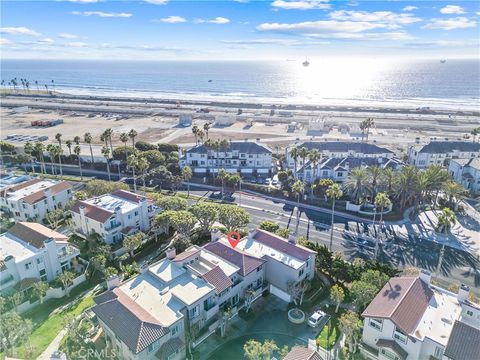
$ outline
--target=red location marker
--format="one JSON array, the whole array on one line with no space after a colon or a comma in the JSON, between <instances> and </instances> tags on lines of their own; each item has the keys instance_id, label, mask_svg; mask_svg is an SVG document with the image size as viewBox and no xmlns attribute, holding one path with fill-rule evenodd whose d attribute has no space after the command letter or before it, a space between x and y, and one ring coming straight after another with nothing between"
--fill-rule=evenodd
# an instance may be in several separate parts
<instances>
[{"instance_id":1,"label":"red location marker","mask_svg":"<svg viewBox=\"0 0 480 360\"><path fill-rule=\"evenodd\" d=\"M232 231L228 233L228 240L233 249L234 248L238 245L239 241L240 243L241 236L238 232Z\"/></svg>"}]
</instances>

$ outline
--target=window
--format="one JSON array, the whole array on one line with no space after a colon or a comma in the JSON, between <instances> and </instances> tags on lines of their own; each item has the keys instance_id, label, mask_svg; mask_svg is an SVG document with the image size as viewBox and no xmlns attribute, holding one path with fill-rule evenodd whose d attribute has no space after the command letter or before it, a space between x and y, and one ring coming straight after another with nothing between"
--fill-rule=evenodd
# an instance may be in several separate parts
<instances>
[{"instance_id":1,"label":"window","mask_svg":"<svg viewBox=\"0 0 480 360\"><path fill-rule=\"evenodd\" d=\"M37 258L36 260L37 264L41 264L42 262L42 258Z\"/></svg>"},{"instance_id":2,"label":"window","mask_svg":"<svg viewBox=\"0 0 480 360\"><path fill-rule=\"evenodd\" d=\"M171 334L172 336L176 335L179 331L179 327L178 324L174 326L169 330L171 330Z\"/></svg>"},{"instance_id":3,"label":"window","mask_svg":"<svg viewBox=\"0 0 480 360\"><path fill-rule=\"evenodd\" d=\"M262 269L262 265L258 266L260 267L257 267L257 272L261 271Z\"/></svg>"},{"instance_id":4,"label":"window","mask_svg":"<svg viewBox=\"0 0 480 360\"><path fill-rule=\"evenodd\" d=\"M67 191L67 194L70 194L71 192L71 190L69 188Z\"/></svg>"},{"instance_id":5,"label":"window","mask_svg":"<svg viewBox=\"0 0 480 360\"><path fill-rule=\"evenodd\" d=\"M39 272L41 276L46 275L46 270L45 269L41 269L43 270L39 270L41 271Z\"/></svg>"},{"instance_id":6,"label":"window","mask_svg":"<svg viewBox=\"0 0 480 360\"><path fill-rule=\"evenodd\" d=\"M407 336L405 334L395 327L394 333L393 337L400 342L404 344L408 343L407 342Z\"/></svg>"},{"instance_id":7,"label":"window","mask_svg":"<svg viewBox=\"0 0 480 360\"><path fill-rule=\"evenodd\" d=\"M148 352L151 352L156 350L159 346L159 340L158 340L154 342L148 346Z\"/></svg>"},{"instance_id":8,"label":"window","mask_svg":"<svg viewBox=\"0 0 480 360\"><path fill-rule=\"evenodd\" d=\"M468 316L473 316L473 312L471 310L467 310L466 313Z\"/></svg>"},{"instance_id":9,"label":"window","mask_svg":"<svg viewBox=\"0 0 480 360\"><path fill-rule=\"evenodd\" d=\"M32 268L32 264L33 263L29 262L25 264L25 269L28 270Z\"/></svg>"},{"instance_id":10,"label":"window","mask_svg":"<svg viewBox=\"0 0 480 360\"><path fill-rule=\"evenodd\" d=\"M338 173L337 171L337 177L342 177L343 176L343 172L339 171Z\"/></svg>"},{"instance_id":11,"label":"window","mask_svg":"<svg viewBox=\"0 0 480 360\"><path fill-rule=\"evenodd\" d=\"M434 357L438 359L442 359L444 351L445 350L441 347L436 346L434 354Z\"/></svg>"},{"instance_id":12,"label":"window","mask_svg":"<svg viewBox=\"0 0 480 360\"><path fill-rule=\"evenodd\" d=\"M178 353L178 349L177 349L167 357L167 360L172 360Z\"/></svg>"},{"instance_id":13,"label":"window","mask_svg":"<svg viewBox=\"0 0 480 360\"><path fill-rule=\"evenodd\" d=\"M304 273L304 269L301 269L299 272L299 277L303 275Z\"/></svg>"},{"instance_id":14,"label":"window","mask_svg":"<svg viewBox=\"0 0 480 360\"><path fill-rule=\"evenodd\" d=\"M137 216L138 216L139 212L138 214L138 211L135 211L134 215Z\"/></svg>"},{"instance_id":15,"label":"window","mask_svg":"<svg viewBox=\"0 0 480 360\"><path fill-rule=\"evenodd\" d=\"M397 356L393 353L387 350L383 349L381 349L381 354L385 356L387 358L393 360L400 360L398 356Z\"/></svg>"},{"instance_id":16,"label":"window","mask_svg":"<svg viewBox=\"0 0 480 360\"><path fill-rule=\"evenodd\" d=\"M372 327L380 331L382 331L383 324L383 320L379 319L370 319L369 324Z\"/></svg>"},{"instance_id":17,"label":"window","mask_svg":"<svg viewBox=\"0 0 480 360\"><path fill-rule=\"evenodd\" d=\"M199 314L199 307L198 305L193 308L189 310L189 315L191 319L192 319L198 316Z\"/></svg>"}]
</instances>

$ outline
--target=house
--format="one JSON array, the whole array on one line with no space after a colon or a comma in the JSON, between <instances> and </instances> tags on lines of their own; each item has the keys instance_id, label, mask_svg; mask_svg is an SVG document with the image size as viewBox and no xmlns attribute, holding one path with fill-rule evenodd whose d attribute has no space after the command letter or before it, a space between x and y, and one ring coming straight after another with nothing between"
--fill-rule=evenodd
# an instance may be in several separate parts
<instances>
[{"instance_id":1,"label":"house","mask_svg":"<svg viewBox=\"0 0 480 360\"><path fill-rule=\"evenodd\" d=\"M323 359L318 353L318 352L312 349L300 346L294 346L287 355L282 359L285 360L323 360Z\"/></svg>"},{"instance_id":2,"label":"house","mask_svg":"<svg viewBox=\"0 0 480 360\"><path fill-rule=\"evenodd\" d=\"M265 146L257 142L251 141L231 141L226 149L215 149L207 147L205 144L198 145L186 151L185 155L180 161L181 167L188 165L192 170L195 176L207 176L212 173L218 173L219 169L223 168L230 173L238 173L239 175L260 176L266 177L271 175L272 167L272 151Z\"/></svg>"},{"instance_id":3,"label":"house","mask_svg":"<svg viewBox=\"0 0 480 360\"><path fill-rule=\"evenodd\" d=\"M232 115L219 115L215 116L215 126L228 126L233 125L236 121L236 117Z\"/></svg>"},{"instance_id":4,"label":"house","mask_svg":"<svg viewBox=\"0 0 480 360\"><path fill-rule=\"evenodd\" d=\"M469 288L463 284L456 294L431 284L430 275L427 271L422 271L419 277L392 277L363 312L364 321L361 350L363 355L370 359L413 360L453 359L458 360L474 359L468 355L480 353L479 331L480 317L480 307L468 300ZM458 336L464 333L466 337L459 342Z\"/></svg>"},{"instance_id":5,"label":"house","mask_svg":"<svg viewBox=\"0 0 480 360\"><path fill-rule=\"evenodd\" d=\"M12 186L8 186L0 192L0 205L2 210L11 214L13 218L19 221L24 221L33 220L40 222L44 220L46 214L50 211L64 208L66 204L73 196L72 189L72 185L68 182L45 179L33 178L18 183Z\"/></svg>"},{"instance_id":6,"label":"house","mask_svg":"<svg viewBox=\"0 0 480 360\"><path fill-rule=\"evenodd\" d=\"M476 158L464 159L452 159L449 163L449 172L451 176L455 181L463 186L470 191L473 195L480 193L480 157L474 157Z\"/></svg>"},{"instance_id":7,"label":"house","mask_svg":"<svg viewBox=\"0 0 480 360\"><path fill-rule=\"evenodd\" d=\"M146 232L150 229L153 218L160 210L151 200L143 196L124 190L117 190L112 193L104 195L83 201L78 201L72 206L71 210L74 229L80 235L87 236L95 233L101 236L105 243L110 244L120 242L124 236L132 234L138 231Z\"/></svg>"},{"instance_id":8,"label":"house","mask_svg":"<svg viewBox=\"0 0 480 360\"><path fill-rule=\"evenodd\" d=\"M179 121L178 123L180 126L187 127L192 125L193 117L193 115L191 114L180 114L179 117Z\"/></svg>"},{"instance_id":9,"label":"house","mask_svg":"<svg viewBox=\"0 0 480 360\"><path fill-rule=\"evenodd\" d=\"M38 223L28 222L18 222L7 231L0 236L0 293L7 293L13 290L25 290L35 282L40 281L51 282L60 274L64 271L79 266L78 261L80 253L76 247L68 243L68 237L52 230Z\"/></svg>"},{"instance_id":10,"label":"house","mask_svg":"<svg viewBox=\"0 0 480 360\"><path fill-rule=\"evenodd\" d=\"M342 183L346 181L352 169L360 167L365 168L374 166L378 166L383 169L390 168L394 170L400 170L405 164L397 158L375 157L356 157L350 156L343 158L327 158L315 165L308 161L307 160L306 165L299 168L296 173L298 178L308 182L312 182L315 180L322 178L328 178L334 180L335 182Z\"/></svg>"},{"instance_id":11,"label":"house","mask_svg":"<svg viewBox=\"0 0 480 360\"><path fill-rule=\"evenodd\" d=\"M393 152L387 149L371 143L360 142L356 141L318 141L314 142L305 142L299 145L288 146L285 151L285 166L291 169L295 169L295 160L291 155L292 148L300 148L305 147L307 150L318 149L322 155L322 159L329 158L345 158L349 157L368 158L385 158L389 159L395 156ZM297 169L304 165L304 160L308 163L308 159L303 159L298 156L296 163Z\"/></svg>"},{"instance_id":12,"label":"house","mask_svg":"<svg viewBox=\"0 0 480 360\"><path fill-rule=\"evenodd\" d=\"M476 157L480 157L480 143L461 141L433 141L423 146L411 146L408 151L408 163L415 166L418 168L425 168L431 165L435 165L448 166L450 159L470 159Z\"/></svg>"}]
</instances>

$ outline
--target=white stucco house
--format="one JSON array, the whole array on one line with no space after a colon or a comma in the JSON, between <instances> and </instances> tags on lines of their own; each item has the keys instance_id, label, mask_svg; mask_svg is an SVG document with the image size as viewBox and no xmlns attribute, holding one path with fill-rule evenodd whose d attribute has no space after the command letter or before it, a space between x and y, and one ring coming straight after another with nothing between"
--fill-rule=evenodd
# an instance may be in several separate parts
<instances>
[{"instance_id":1,"label":"white stucco house","mask_svg":"<svg viewBox=\"0 0 480 360\"><path fill-rule=\"evenodd\" d=\"M469 288L462 284L457 294L430 284L430 274L423 270L419 277L399 277L391 278L361 315L364 319L361 353L369 359L392 360L470 360L478 357L480 353L480 307L468 300Z\"/></svg>"},{"instance_id":2,"label":"white stucco house","mask_svg":"<svg viewBox=\"0 0 480 360\"><path fill-rule=\"evenodd\" d=\"M477 157L480 157L480 143L468 141L433 141L423 146L411 146L408 151L408 163L415 166L418 168L425 168L431 165L435 165L448 166L451 159L469 159Z\"/></svg>"},{"instance_id":3,"label":"white stucco house","mask_svg":"<svg viewBox=\"0 0 480 360\"><path fill-rule=\"evenodd\" d=\"M132 234L138 231L147 232L150 228L153 217L161 210L151 200L146 197L124 190L117 190L112 193L104 195L83 201L78 201L73 205L71 209L73 224L75 231L81 235L86 236L90 235L94 233L100 235L104 242L108 244L112 244L122 241L123 236Z\"/></svg>"},{"instance_id":4,"label":"white stucco house","mask_svg":"<svg viewBox=\"0 0 480 360\"><path fill-rule=\"evenodd\" d=\"M474 195L480 193L480 157L476 157L469 159L452 159L449 164L449 172L451 176L456 182L460 184L468 190Z\"/></svg>"},{"instance_id":5,"label":"white stucco house","mask_svg":"<svg viewBox=\"0 0 480 360\"><path fill-rule=\"evenodd\" d=\"M72 186L69 182L44 179L33 178L21 182L3 189L0 194L0 204L2 211L8 212L16 221L29 221L34 220L40 222L44 220L46 214L50 211L57 209L63 209L67 203L73 196Z\"/></svg>"},{"instance_id":6,"label":"white stucco house","mask_svg":"<svg viewBox=\"0 0 480 360\"><path fill-rule=\"evenodd\" d=\"M51 282L64 271L78 266L81 267L78 262L80 253L78 249L68 242L68 237L52 230L38 223L18 222L7 231L0 236L0 293L8 293L15 290L21 291L26 289L37 281Z\"/></svg>"}]
</instances>

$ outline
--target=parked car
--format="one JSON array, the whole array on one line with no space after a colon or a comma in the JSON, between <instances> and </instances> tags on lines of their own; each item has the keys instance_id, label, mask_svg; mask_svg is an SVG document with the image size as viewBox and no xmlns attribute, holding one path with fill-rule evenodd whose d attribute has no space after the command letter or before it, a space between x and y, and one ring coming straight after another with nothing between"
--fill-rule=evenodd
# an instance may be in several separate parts
<instances>
[{"instance_id":1,"label":"parked car","mask_svg":"<svg viewBox=\"0 0 480 360\"><path fill-rule=\"evenodd\" d=\"M265 181L265 185L270 185L271 183L271 178L266 178Z\"/></svg>"},{"instance_id":2,"label":"parked car","mask_svg":"<svg viewBox=\"0 0 480 360\"><path fill-rule=\"evenodd\" d=\"M327 315L322 311L321 310L317 310L309 317L308 321L308 325L312 327L316 327L319 325L323 318L323 317Z\"/></svg>"}]
</instances>

